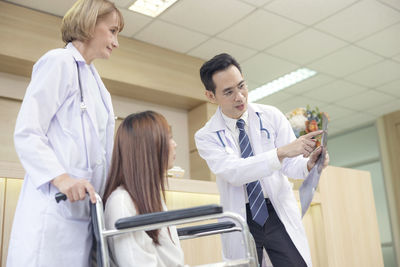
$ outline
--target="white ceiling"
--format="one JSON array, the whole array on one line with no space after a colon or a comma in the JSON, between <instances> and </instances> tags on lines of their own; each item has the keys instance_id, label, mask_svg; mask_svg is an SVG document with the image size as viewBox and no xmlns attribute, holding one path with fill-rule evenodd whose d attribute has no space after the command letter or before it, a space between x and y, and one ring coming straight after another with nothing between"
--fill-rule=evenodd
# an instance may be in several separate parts
<instances>
[{"instance_id":1,"label":"white ceiling","mask_svg":"<svg viewBox=\"0 0 400 267\"><path fill-rule=\"evenodd\" d=\"M317 75L309 79L263 99L258 102L277 106L284 112L309 104L313 107L317 106L323 111L327 111L331 117L330 134L344 132L371 123L379 116L400 109L400 0L204 0L180 0L155 19L127 10L134 0L115 0L124 15L125 25L122 35L206 60L219 53L224 52L230 53L241 63L246 81L251 89L290 72L300 67L305 67L318 71ZM71 0L10 0L10 2L56 15L62 16L75 1Z\"/></svg>"}]
</instances>

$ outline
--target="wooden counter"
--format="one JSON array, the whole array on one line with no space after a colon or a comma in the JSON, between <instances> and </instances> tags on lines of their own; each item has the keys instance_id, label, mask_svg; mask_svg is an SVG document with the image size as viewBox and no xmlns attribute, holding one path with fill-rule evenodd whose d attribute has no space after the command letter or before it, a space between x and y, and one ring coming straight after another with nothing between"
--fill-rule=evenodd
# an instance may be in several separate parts
<instances>
[{"instance_id":1,"label":"wooden counter","mask_svg":"<svg viewBox=\"0 0 400 267\"><path fill-rule=\"evenodd\" d=\"M312 256L313 266L328 267L383 266L383 259L380 244L379 234L370 176L368 172L329 166L323 173L316 193L310 208L303 218L303 223L307 234ZM0 162L0 229L4 230L0 233L2 262L2 266L5 266L9 238L14 212L24 175L21 165L7 162ZM216 184L212 182L186 179L169 178L166 199L168 209L177 209L209 204L219 204L219 196ZM221 245L219 236L210 236L202 238L181 241L185 256L185 262L191 265L221 261ZM295 195L298 200L298 191L294 190Z\"/></svg>"}]
</instances>

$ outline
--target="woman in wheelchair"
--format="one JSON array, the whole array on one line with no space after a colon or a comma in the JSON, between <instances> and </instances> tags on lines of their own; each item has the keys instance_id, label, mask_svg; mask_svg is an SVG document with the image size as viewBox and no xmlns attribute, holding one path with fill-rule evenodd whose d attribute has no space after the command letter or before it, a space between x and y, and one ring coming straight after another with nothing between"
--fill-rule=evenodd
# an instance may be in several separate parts
<instances>
[{"instance_id":1,"label":"woman in wheelchair","mask_svg":"<svg viewBox=\"0 0 400 267\"><path fill-rule=\"evenodd\" d=\"M165 187L167 170L173 166L176 144L172 137L169 125L162 115L152 111L147 111L130 115L125 119L117 130L109 175L103 199L105 206L105 223L107 228L112 229L116 221L120 218L166 210L165 201ZM109 242L111 265L122 267L127 266L169 266L184 266L183 254L175 227L166 227L159 230L147 231L142 231L110 237Z\"/></svg>"}]
</instances>

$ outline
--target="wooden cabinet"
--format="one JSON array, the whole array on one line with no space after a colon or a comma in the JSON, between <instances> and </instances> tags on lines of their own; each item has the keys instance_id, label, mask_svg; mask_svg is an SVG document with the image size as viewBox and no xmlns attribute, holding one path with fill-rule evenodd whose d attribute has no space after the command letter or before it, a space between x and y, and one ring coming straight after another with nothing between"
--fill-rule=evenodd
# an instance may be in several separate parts
<instances>
[{"instance_id":1,"label":"wooden cabinet","mask_svg":"<svg viewBox=\"0 0 400 267\"><path fill-rule=\"evenodd\" d=\"M383 267L383 259L380 245L380 241L371 181L369 172L329 166L323 173L316 193L309 209L303 218L303 224L307 234L312 256L313 266L320 267L337 267L372 266ZM166 196L168 209L176 209L208 204L219 203L219 195L215 182L170 178ZM15 208L23 179L0 178L0 229L4 229L0 234L2 242L1 246L2 266L5 267L10 232ZM186 264L195 265L221 261L221 245L219 236L208 236L210 237L181 241L185 256ZM23 171L20 167L8 168L0 163L0 177L22 177ZM299 201L299 194L295 187L295 196Z\"/></svg>"},{"instance_id":2,"label":"wooden cabinet","mask_svg":"<svg viewBox=\"0 0 400 267\"><path fill-rule=\"evenodd\" d=\"M400 262L400 196L399 192L400 186L400 156L399 158L400 150L400 110L381 117L377 120L377 126L379 138L381 157L381 161L383 168L387 199L390 212L390 217L393 242L398 265Z\"/></svg>"},{"instance_id":3,"label":"wooden cabinet","mask_svg":"<svg viewBox=\"0 0 400 267\"><path fill-rule=\"evenodd\" d=\"M0 234L1 240L1 266L6 266L6 260L7 256L8 246L12 225L14 214L18 199L23 180L21 179L10 179L0 178L0 201L1 209L0 211L1 219L0 223L2 231Z\"/></svg>"}]
</instances>

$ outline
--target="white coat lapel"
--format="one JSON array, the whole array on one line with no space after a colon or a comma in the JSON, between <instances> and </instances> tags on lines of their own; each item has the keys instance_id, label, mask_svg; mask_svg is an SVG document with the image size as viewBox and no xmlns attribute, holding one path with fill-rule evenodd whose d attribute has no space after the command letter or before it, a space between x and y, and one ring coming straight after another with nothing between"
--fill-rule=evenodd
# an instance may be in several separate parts
<instances>
[{"instance_id":1,"label":"white coat lapel","mask_svg":"<svg viewBox=\"0 0 400 267\"><path fill-rule=\"evenodd\" d=\"M215 134L220 133L219 135L222 139L225 145L225 150L230 154L234 154L240 153L238 149L231 133L227 127L225 121L222 116L220 107L219 106L216 112L210 121L210 131L215 132Z\"/></svg>"},{"instance_id":2,"label":"white coat lapel","mask_svg":"<svg viewBox=\"0 0 400 267\"><path fill-rule=\"evenodd\" d=\"M101 96L104 104L108 112L108 121L107 125L111 125L107 128L107 148L106 146L107 157L111 160L112 149L114 136L115 121L115 117L112 104L111 97L110 93L108 91L105 87L97 71L93 65L91 65L91 70L93 74L100 89Z\"/></svg>"},{"instance_id":3,"label":"white coat lapel","mask_svg":"<svg viewBox=\"0 0 400 267\"><path fill-rule=\"evenodd\" d=\"M79 86L81 85L82 94L83 96L83 100L86 106L86 111L89 116L88 116L92 123L92 126L95 130L95 134L98 138L98 124L96 119L95 106L92 99L89 96L89 92L90 88L87 88L87 83L86 85L83 78L87 75L93 75L90 73L85 73L91 69L85 67L86 62L83 57L80 53L74 46L72 43L68 43L66 47L67 50L70 51L73 57L75 62L77 62L79 66L77 70L77 75L76 79L80 78L80 84L79 82L77 83L78 89L79 91Z\"/></svg>"},{"instance_id":4,"label":"white coat lapel","mask_svg":"<svg viewBox=\"0 0 400 267\"><path fill-rule=\"evenodd\" d=\"M92 72L98 85L98 86L100 89L101 96L107 110L109 114L114 112L113 111L112 106L111 97L109 93L105 87L97 71L93 65L90 65L91 72ZM114 115L113 113L112 115Z\"/></svg>"},{"instance_id":5,"label":"white coat lapel","mask_svg":"<svg viewBox=\"0 0 400 267\"><path fill-rule=\"evenodd\" d=\"M93 128L95 129L95 134L98 138L99 135L98 124L97 120L94 100L90 95L89 90L97 90L97 88L89 88L87 83L86 85L83 80L82 83L82 89L84 97L84 101L86 104L86 110L90 120L91 120ZM89 70L91 69L82 67L80 68L81 74L81 79L83 75L92 75L91 73L86 73L91 71Z\"/></svg>"},{"instance_id":6,"label":"white coat lapel","mask_svg":"<svg viewBox=\"0 0 400 267\"><path fill-rule=\"evenodd\" d=\"M262 144L261 135L260 125L259 118L255 112L256 112L253 108L253 107L249 105L248 108L248 112L249 116L248 121L249 119L249 133L251 140L253 152L256 155L263 152L261 144Z\"/></svg>"}]
</instances>

